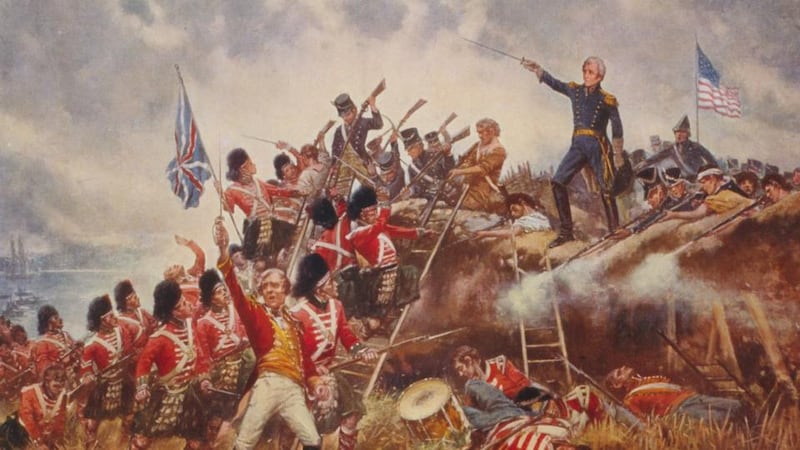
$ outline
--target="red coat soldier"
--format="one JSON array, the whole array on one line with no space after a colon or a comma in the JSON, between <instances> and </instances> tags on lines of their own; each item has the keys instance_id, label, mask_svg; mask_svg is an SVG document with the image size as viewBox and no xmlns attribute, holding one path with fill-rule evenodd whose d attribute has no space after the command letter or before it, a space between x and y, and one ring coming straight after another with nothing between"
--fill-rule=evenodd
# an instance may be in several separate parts
<instances>
[{"instance_id":1,"label":"red coat soldier","mask_svg":"<svg viewBox=\"0 0 800 450\"><path fill-rule=\"evenodd\" d=\"M31 347L31 357L33 361L35 373L41 379L45 368L56 363L63 363L67 372L67 380L74 380L80 361L80 349L83 343L76 343L67 331L63 331L63 322L57 310L52 305L44 305L39 309L37 314L39 338Z\"/></svg>"},{"instance_id":2,"label":"red coat soldier","mask_svg":"<svg viewBox=\"0 0 800 450\"><path fill-rule=\"evenodd\" d=\"M218 392L212 394L212 400L209 410L212 416L211 421L216 425L232 417L236 411L238 400L235 395L240 389L241 371L252 370L253 359L245 329L231 302L230 295L224 282L220 277L216 269L209 269L200 277L201 301L208 311L198 322L197 329L200 344L203 348L203 353L208 359L207 365L210 369L210 378Z\"/></svg>"},{"instance_id":3,"label":"red coat soldier","mask_svg":"<svg viewBox=\"0 0 800 450\"><path fill-rule=\"evenodd\" d=\"M121 326L129 330L132 334L134 338L133 349L137 356L143 349L149 337L156 329L158 325L156 319L147 311L141 308L140 298L134 289L130 280L123 280L116 284L114 291L115 302L119 313L118 318Z\"/></svg>"},{"instance_id":4,"label":"red coat soldier","mask_svg":"<svg viewBox=\"0 0 800 450\"><path fill-rule=\"evenodd\" d=\"M199 448L207 433L205 412L199 398L199 390L206 391L213 386L207 379L206 357L201 354L202 348L191 320L192 309L176 282L166 280L159 283L154 290L154 315L163 325L152 334L138 360L136 368L136 402L144 406L136 415L132 448L139 449L148 448L152 438L174 436L180 436L187 440L187 447ZM151 383L149 379L154 367L157 383Z\"/></svg>"},{"instance_id":5,"label":"red coat soldier","mask_svg":"<svg viewBox=\"0 0 800 450\"><path fill-rule=\"evenodd\" d=\"M49 450L63 443L64 432L66 420L66 372L62 363L54 363L42 369L42 382L27 386L22 389L19 410L19 422L26 430L35 448L42 450Z\"/></svg>"},{"instance_id":6,"label":"red coat soldier","mask_svg":"<svg viewBox=\"0 0 800 450\"><path fill-rule=\"evenodd\" d=\"M134 341L133 336L127 329L121 327L113 309L111 301L108 294L94 299L90 304L87 316L89 330L95 333L84 346L81 362L80 375L82 385L91 385L96 384L89 394L88 399L82 409L82 414L87 443L87 447L91 448L96 443L99 421L123 417L123 430L128 430L132 419L132 406L133 382L131 369L131 359Z\"/></svg>"},{"instance_id":7,"label":"red coat soldier","mask_svg":"<svg viewBox=\"0 0 800 450\"><path fill-rule=\"evenodd\" d=\"M256 367L250 380L251 398L244 416L235 445L236 449L251 449L255 447L268 420L276 414L280 414L306 449L319 448L320 440L313 417L306 404L306 386L317 395L325 396L330 395L323 385L318 386L319 378L308 347L302 337L302 327L291 315L285 305L285 300L290 284L281 269L268 269L259 277L258 286L261 301L245 296L238 283L228 251L229 238L222 219L218 218L215 224L215 240L220 252L218 266L229 289L233 303L246 330L256 357Z\"/></svg>"},{"instance_id":8,"label":"red coat soldier","mask_svg":"<svg viewBox=\"0 0 800 450\"><path fill-rule=\"evenodd\" d=\"M291 309L293 315L302 323L305 343L312 352L311 359L324 374L332 364L336 354L337 345L341 344L351 355L369 361L376 358L375 352L363 345L349 327L342 303L336 297L338 293L337 284L324 259L315 252L306 256L299 264L298 277L291 294L300 301ZM357 439L357 424L365 410L363 403L344 377L329 373L323 376L323 381L335 389L337 395L326 398L315 397L313 409L319 432L330 433L338 428L339 446L340 450L353 450Z\"/></svg>"}]
</instances>

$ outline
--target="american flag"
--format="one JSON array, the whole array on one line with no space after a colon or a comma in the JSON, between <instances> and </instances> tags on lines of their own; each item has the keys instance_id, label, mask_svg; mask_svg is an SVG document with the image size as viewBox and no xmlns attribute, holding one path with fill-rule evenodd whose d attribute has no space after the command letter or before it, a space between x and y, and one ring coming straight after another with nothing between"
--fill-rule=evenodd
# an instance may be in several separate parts
<instances>
[{"instance_id":1,"label":"american flag","mask_svg":"<svg viewBox=\"0 0 800 450\"><path fill-rule=\"evenodd\" d=\"M212 176L210 162L207 156L198 130L196 125L185 88L181 79L180 88L180 94L175 125L176 158L169 163L166 173L172 187L173 193L180 198L185 209L198 206L200 197L204 191L203 183Z\"/></svg>"},{"instance_id":2,"label":"american flag","mask_svg":"<svg viewBox=\"0 0 800 450\"><path fill-rule=\"evenodd\" d=\"M741 105L738 88L726 87L720 84L720 77L718 72L714 68L710 61L702 51L697 45L698 63L697 96L697 104L699 109L708 109L713 110L722 115L729 117L736 118L741 117Z\"/></svg>"}]
</instances>

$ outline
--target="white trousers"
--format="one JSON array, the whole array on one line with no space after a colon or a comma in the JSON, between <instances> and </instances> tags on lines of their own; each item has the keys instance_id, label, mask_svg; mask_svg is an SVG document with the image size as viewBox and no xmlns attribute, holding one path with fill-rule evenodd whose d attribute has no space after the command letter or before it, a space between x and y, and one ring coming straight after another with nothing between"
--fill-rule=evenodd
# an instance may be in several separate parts
<instances>
[{"instance_id":1,"label":"white trousers","mask_svg":"<svg viewBox=\"0 0 800 450\"><path fill-rule=\"evenodd\" d=\"M241 450L249 450L254 448L258 442L267 421L277 413L282 417L303 445L316 446L320 445L321 439L315 425L313 417L306 404L304 392L300 386L286 377L278 374L266 372L259 377L252 388L252 395L249 401L235 444L235 448Z\"/></svg>"}]
</instances>

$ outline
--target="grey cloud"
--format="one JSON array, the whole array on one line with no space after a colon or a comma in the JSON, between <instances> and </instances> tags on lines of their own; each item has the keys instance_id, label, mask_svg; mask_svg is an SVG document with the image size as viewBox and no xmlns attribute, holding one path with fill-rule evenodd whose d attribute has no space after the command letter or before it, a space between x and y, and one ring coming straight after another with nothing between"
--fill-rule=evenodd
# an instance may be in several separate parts
<instances>
[{"instance_id":1,"label":"grey cloud","mask_svg":"<svg viewBox=\"0 0 800 450\"><path fill-rule=\"evenodd\" d=\"M348 17L350 24L357 30L369 37L383 39L388 37L397 31L401 23L408 12L408 7L400 0L379 0L373 1L347 0L343 2L343 10Z\"/></svg>"}]
</instances>

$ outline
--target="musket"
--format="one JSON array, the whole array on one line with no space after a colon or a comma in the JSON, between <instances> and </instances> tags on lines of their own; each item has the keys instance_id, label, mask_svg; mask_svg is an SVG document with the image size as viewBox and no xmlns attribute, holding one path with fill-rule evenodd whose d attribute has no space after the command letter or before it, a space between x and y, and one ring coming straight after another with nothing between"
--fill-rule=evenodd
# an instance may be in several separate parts
<instances>
[{"instance_id":1,"label":"musket","mask_svg":"<svg viewBox=\"0 0 800 450\"><path fill-rule=\"evenodd\" d=\"M479 42L460 36L464 40L473 44L502 55L516 60L521 63L527 60L523 59L525 58L518 57L510 54L506 52L493 47L488 46Z\"/></svg>"},{"instance_id":2,"label":"musket","mask_svg":"<svg viewBox=\"0 0 800 450\"><path fill-rule=\"evenodd\" d=\"M229 396L234 398L239 399L243 396L242 395L237 393L221 389L210 387L212 388L208 388L208 392L213 393L221 394L222 395Z\"/></svg>"},{"instance_id":3,"label":"musket","mask_svg":"<svg viewBox=\"0 0 800 450\"><path fill-rule=\"evenodd\" d=\"M275 145L279 144L278 143L278 142L254 136L246 135L241 135L246 138L263 142Z\"/></svg>"},{"instance_id":4,"label":"musket","mask_svg":"<svg viewBox=\"0 0 800 450\"><path fill-rule=\"evenodd\" d=\"M400 129L410 117L411 115L427 103L427 100L423 99L419 99L406 113L397 124L397 126L393 128L399 132ZM391 141L387 139L387 141L384 145L382 150L385 151Z\"/></svg>"},{"instance_id":5,"label":"musket","mask_svg":"<svg viewBox=\"0 0 800 450\"><path fill-rule=\"evenodd\" d=\"M659 208L646 212L640 215L619 227L619 229L623 229L649 221L652 221L651 225L665 216L667 211L673 211L696 199L698 193L687 195L687 198L667 210ZM565 261L561 267L572 261L592 252L603 244L617 235L616 232L610 232L606 234L597 241L585 247ZM630 237L626 236L608 247L606 249Z\"/></svg>"},{"instance_id":6,"label":"musket","mask_svg":"<svg viewBox=\"0 0 800 450\"><path fill-rule=\"evenodd\" d=\"M735 220L744 214L756 208L765 204L768 199L765 193L750 205L749 205L717 224L695 237L675 251L678 253L684 250L700 239L712 234Z\"/></svg>"},{"instance_id":7,"label":"musket","mask_svg":"<svg viewBox=\"0 0 800 450\"><path fill-rule=\"evenodd\" d=\"M320 142L331 128L335 125L335 121L333 120L329 120L323 128L322 128L318 134L317 138L314 140L313 145L314 147L318 147L320 143Z\"/></svg>"},{"instance_id":8,"label":"musket","mask_svg":"<svg viewBox=\"0 0 800 450\"><path fill-rule=\"evenodd\" d=\"M457 116L456 112L452 112L437 130L440 133L444 132L446 128Z\"/></svg>"},{"instance_id":9,"label":"musket","mask_svg":"<svg viewBox=\"0 0 800 450\"><path fill-rule=\"evenodd\" d=\"M430 341L467 330L470 327L461 327L456 329L451 330L433 335L423 335L397 342L377 350L376 353L384 353L399 347L413 343ZM358 357L329 366L328 370L331 371L355 364L361 361L361 358Z\"/></svg>"},{"instance_id":10,"label":"musket","mask_svg":"<svg viewBox=\"0 0 800 450\"><path fill-rule=\"evenodd\" d=\"M5 387L6 385L13 386L16 382L24 377L28 373L33 371L33 367L29 365L30 366L21 371L11 378L7 379L0 380L0 387Z\"/></svg>"},{"instance_id":11,"label":"musket","mask_svg":"<svg viewBox=\"0 0 800 450\"><path fill-rule=\"evenodd\" d=\"M565 362L570 368L572 370L583 377L592 387L596 389L617 406L617 408L624 410L629 415L631 423L627 423L615 417L616 420L629 426L634 428L641 429L643 426L641 422L635 414L620 400L592 377L588 374L576 366L561 354L555 353L554 357Z\"/></svg>"},{"instance_id":12,"label":"musket","mask_svg":"<svg viewBox=\"0 0 800 450\"><path fill-rule=\"evenodd\" d=\"M97 375L95 375L93 380L88 382L83 382L73 389L67 393L67 398L70 398L85 387L97 382L102 376L108 373L129 362L129 360L135 355L132 353L128 353L122 358L100 371Z\"/></svg>"},{"instance_id":13,"label":"musket","mask_svg":"<svg viewBox=\"0 0 800 450\"><path fill-rule=\"evenodd\" d=\"M656 329L656 332L675 352L690 368L702 381L706 385L710 384L705 375L691 360L688 356L679 346L660 329Z\"/></svg>"},{"instance_id":14,"label":"musket","mask_svg":"<svg viewBox=\"0 0 800 450\"><path fill-rule=\"evenodd\" d=\"M436 153L432 159L410 180L400 193L391 200L393 202L408 192L409 188L424 178L426 172L436 164L440 160L444 157L444 152L441 151ZM447 145L451 145L469 136L470 134L470 127L466 126L455 135L450 138L446 143ZM437 188L437 194L450 180L445 179L440 182ZM435 200L430 203L431 211L426 210L423 214L423 217L430 215L432 211L432 205L435 204Z\"/></svg>"},{"instance_id":15,"label":"musket","mask_svg":"<svg viewBox=\"0 0 800 450\"><path fill-rule=\"evenodd\" d=\"M506 226L507 222L507 218L503 217L501 221L495 224L488 227L483 228L479 230L476 230L476 232L481 231L487 231L497 229ZM448 248L456 245L474 240L478 238L477 234L469 237L460 239L450 243L442 248Z\"/></svg>"},{"instance_id":16,"label":"musket","mask_svg":"<svg viewBox=\"0 0 800 450\"><path fill-rule=\"evenodd\" d=\"M334 167L331 167L324 186L329 187L335 185L338 174L338 170L334 170ZM382 79L379 84L375 87L369 97L376 97L385 90L386 86L385 79ZM369 98L362 103L362 106L353 122L354 126L358 121L362 117L369 105ZM347 133L342 149L342 155L345 152L351 140L354 133ZM331 149L331 156L335 157L334 153L334 149ZM359 173L359 172L348 165L355 173ZM338 161L343 162L340 158L336 158Z\"/></svg>"},{"instance_id":17,"label":"musket","mask_svg":"<svg viewBox=\"0 0 800 450\"><path fill-rule=\"evenodd\" d=\"M554 353L554 357L564 362L575 372L580 375L585 379L595 388L615 404L626 409L628 409L623 402L610 392L600 383L595 380L589 375L559 353Z\"/></svg>"}]
</instances>

